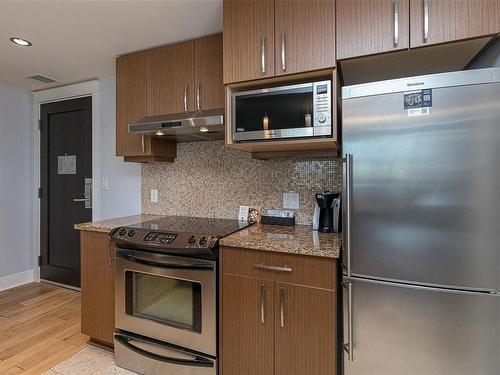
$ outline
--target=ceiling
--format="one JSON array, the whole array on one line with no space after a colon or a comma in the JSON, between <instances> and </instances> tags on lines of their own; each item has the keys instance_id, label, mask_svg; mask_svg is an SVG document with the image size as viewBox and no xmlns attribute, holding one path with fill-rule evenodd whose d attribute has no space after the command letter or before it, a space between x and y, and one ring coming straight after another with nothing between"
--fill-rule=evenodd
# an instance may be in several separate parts
<instances>
[{"instance_id":1,"label":"ceiling","mask_svg":"<svg viewBox=\"0 0 500 375\"><path fill-rule=\"evenodd\" d=\"M222 31L222 0L172 0L98 1L94 0L80 1L69 0L61 1L18 1L0 1L0 82L9 85L28 90L37 90L86 80L114 75L114 61L116 56L131 52L212 34ZM39 83L24 76L41 74L57 80L57 83L47 84ZM20 47L10 42L9 37L22 37L34 43L31 47Z\"/></svg>"}]
</instances>

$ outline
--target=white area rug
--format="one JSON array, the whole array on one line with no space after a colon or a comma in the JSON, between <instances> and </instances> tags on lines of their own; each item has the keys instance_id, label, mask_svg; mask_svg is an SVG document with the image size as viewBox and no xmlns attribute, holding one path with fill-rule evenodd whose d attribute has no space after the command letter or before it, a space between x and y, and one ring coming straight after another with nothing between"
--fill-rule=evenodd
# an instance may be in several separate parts
<instances>
[{"instance_id":1,"label":"white area rug","mask_svg":"<svg viewBox=\"0 0 500 375\"><path fill-rule=\"evenodd\" d=\"M41 375L123 375L135 375L135 373L118 367L115 364L113 354L107 351L91 346L87 346L87 347Z\"/></svg>"}]
</instances>

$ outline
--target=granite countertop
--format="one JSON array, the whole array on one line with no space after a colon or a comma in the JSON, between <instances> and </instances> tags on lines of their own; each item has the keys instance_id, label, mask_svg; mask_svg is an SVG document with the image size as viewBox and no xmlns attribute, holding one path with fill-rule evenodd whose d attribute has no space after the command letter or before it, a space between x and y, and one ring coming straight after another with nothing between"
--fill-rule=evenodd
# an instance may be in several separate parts
<instances>
[{"instance_id":1,"label":"granite countertop","mask_svg":"<svg viewBox=\"0 0 500 375\"><path fill-rule=\"evenodd\" d=\"M134 215L99 221L75 224L74 228L81 231L91 231L96 232L109 233L112 229L123 226L154 220L162 217L161 215L143 214Z\"/></svg>"},{"instance_id":2,"label":"granite countertop","mask_svg":"<svg viewBox=\"0 0 500 375\"><path fill-rule=\"evenodd\" d=\"M297 225L292 227L257 224L250 227L243 229L228 236L222 239L220 243L222 246L253 249L267 251L305 255L334 258L339 258L340 254L342 239L342 233L322 233L312 230L312 226L302 225Z\"/></svg>"}]
</instances>

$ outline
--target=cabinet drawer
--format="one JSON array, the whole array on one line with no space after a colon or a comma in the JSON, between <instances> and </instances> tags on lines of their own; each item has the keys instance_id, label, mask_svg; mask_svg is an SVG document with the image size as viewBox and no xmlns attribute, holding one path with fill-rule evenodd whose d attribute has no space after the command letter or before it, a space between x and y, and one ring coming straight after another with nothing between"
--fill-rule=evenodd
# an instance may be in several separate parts
<instances>
[{"instance_id":1,"label":"cabinet drawer","mask_svg":"<svg viewBox=\"0 0 500 375\"><path fill-rule=\"evenodd\" d=\"M261 279L309 286L328 289L335 289L336 277L336 260L331 258L316 257L310 256L278 253L259 250L252 250L226 247L222 247L222 273L244 276Z\"/></svg>"}]
</instances>

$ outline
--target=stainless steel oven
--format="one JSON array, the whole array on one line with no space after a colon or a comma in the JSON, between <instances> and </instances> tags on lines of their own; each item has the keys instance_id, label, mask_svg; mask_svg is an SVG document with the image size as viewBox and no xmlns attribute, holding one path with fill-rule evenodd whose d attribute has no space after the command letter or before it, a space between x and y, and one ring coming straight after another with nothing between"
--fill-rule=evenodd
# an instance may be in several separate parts
<instances>
[{"instance_id":1,"label":"stainless steel oven","mask_svg":"<svg viewBox=\"0 0 500 375\"><path fill-rule=\"evenodd\" d=\"M238 142L278 139L320 137L327 137L333 135L331 80L319 81L245 91L233 92L231 98L231 120L233 141Z\"/></svg>"},{"instance_id":2,"label":"stainless steel oven","mask_svg":"<svg viewBox=\"0 0 500 375\"><path fill-rule=\"evenodd\" d=\"M116 356L121 356L120 363L127 365L127 358L137 354L136 362L145 362L149 374L156 373L152 369L157 368L159 373L170 370L177 374L216 374L217 335L216 298L216 262L212 260L182 257L122 248L118 248L116 254L115 283L115 309L116 327L119 333L115 334ZM137 363L130 368L141 370Z\"/></svg>"}]
</instances>

